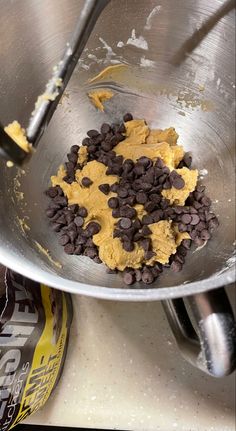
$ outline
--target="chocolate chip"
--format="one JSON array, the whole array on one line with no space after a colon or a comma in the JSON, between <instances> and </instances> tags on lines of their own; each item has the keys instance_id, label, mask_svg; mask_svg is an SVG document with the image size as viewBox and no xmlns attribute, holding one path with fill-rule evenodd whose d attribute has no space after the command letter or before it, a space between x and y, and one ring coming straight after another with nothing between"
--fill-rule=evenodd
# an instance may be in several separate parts
<instances>
[{"instance_id":1,"label":"chocolate chip","mask_svg":"<svg viewBox=\"0 0 236 431\"><path fill-rule=\"evenodd\" d=\"M63 210L61 209L59 210L55 213L55 214L52 219L52 221L56 221L62 214L63 216Z\"/></svg>"},{"instance_id":2,"label":"chocolate chip","mask_svg":"<svg viewBox=\"0 0 236 431\"><path fill-rule=\"evenodd\" d=\"M100 256L95 256L93 259L94 262L98 264L101 264L102 262L102 260L98 257Z\"/></svg>"},{"instance_id":3,"label":"chocolate chip","mask_svg":"<svg viewBox=\"0 0 236 431\"><path fill-rule=\"evenodd\" d=\"M185 153L183 160L187 168L190 168L192 163L192 157L191 153L187 152L188 153Z\"/></svg>"},{"instance_id":4,"label":"chocolate chip","mask_svg":"<svg viewBox=\"0 0 236 431\"><path fill-rule=\"evenodd\" d=\"M161 196L155 193L153 193L149 195L149 199L153 202L157 203L156 204L160 203L161 200Z\"/></svg>"},{"instance_id":5,"label":"chocolate chip","mask_svg":"<svg viewBox=\"0 0 236 431\"><path fill-rule=\"evenodd\" d=\"M78 215L84 218L87 217L88 213L87 209L84 207L80 207L78 210Z\"/></svg>"},{"instance_id":6,"label":"chocolate chip","mask_svg":"<svg viewBox=\"0 0 236 431\"><path fill-rule=\"evenodd\" d=\"M123 134L119 132L116 132L115 136L118 141L119 142L123 141L125 139L125 135L124 137Z\"/></svg>"},{"instance_id":7,"label":"chocolate chip","mask_svg":"<svg viewBox=\"0 0 236 431\"><path fill-rule=\"evenodd\" d=\"M158 210L154 210L156 211L152 212L151 217L152 215L153 220L155 223L159 222L162 218L164 214L164 212L160 209Z\"/></svg>"},{"instance_id":8,"label":"chocolate chip","mask_svg":"<svg viewBox=\"0 0 236 431\"><path fill-rule=\"evenodd\" d=\"M86 177L83 177L81 182L84 187L86 187L86 188L91 186L92 183L93 185L93 183L90 178Z\"/></svg>"},{"instance_id":9,"label":"chocolate chip","mask_svg":"<svg viewBox=\"0 0 236 431\"><path fill-rule=\"evenodd\" d=\"M136 202L136 200L135 196L127 196L129 197L124 200L124 204L127 205L133 206ZM136 213L136 210L135 211Z\"/></svg>"},{"instance_id":10,"label":"chocolate chip","mask_svg":"<svg viewBox=\"0 0 236 431\"><path fill-rule=\"evenodd\" d=\"M204 243L204 240L198 236L197 236L194 241L194 243L197 247L201 247Z\"/></svg>"},{"instance_id":11,"label":"chocolate chip","mask_svg":"<svg viewBox=\"0 0 236 431\"><path fill-rule=\"evenodd\" d=\"M190 233L190 236L192 240L196 240L194 239L196 238L198 234L196 230L192 230Z\"/></svg>"},{"instance_id":12,"label":"chocolate chip","mask_svg":"<svg viewBox=\"0 0 236 431\"><path fill-rule=\"evenodd\" d=\"M87 246L85 247L94 247L94 244L92 238L88 238L85 245Z\"/></svg>"},{"instance_id":13,"label":"chocolate chip","mask_svg":"<svg viewBox=\"0 0 236 431\"><path fill-rule=\"evenodd\" d=\"M91 235L95 235L96 234L100 231L101 227L99 223L95 222L90 222L87 227L87 228Z\"/></svg>"},{"instance_id":14,"label":"chocolate chip","mask_svg":"<svg viewBox=\"0 0 236 431\"><path fill-rule=\"evenodd\" d=\"M94 259L97 255L97 251L95 247L86 247L84 251L84 255L92 259Z\"/></svg>"},{"instance_id":15,"label":"chocolate chip","mask_svg":"<svg viewBox=\"0 0 236 431\"><path fill-rule=\"evenodd\" d=\"M70 163L71 162L74 164L76 164L78 159L78 155L76 153L72 152L72 153L67 154L67 157Z\"/></svg>"},{"instance_id":16,"label":"chocolate chip","mask_svg":"<svg viewBox=\"0 0 236 431\"><path fill-rule=\"evenodd\" d=\"M163 169L161 168L159 168L155 166L154 170L156 179L160 178L163 174Z\"/></svg>"},{"instance_id":17,"label":"chocolate chip","mask_svg":"<svg viewBox=\"0 0 236 431\"><path fill-rule=\"evenodd\" d=\"M141 270L137 269L135 269L134 272L135 280L138 282L142 280L142 274Z\"/></svg>"},{"instance_id":18,"label":"chocolate chip","mask_svg":"<svg viewBox=\"0 0 236 431\"><path fill-rule=\"evenodd\" d=\"M124 133L126 132L126 128L124 124L125 123L122 123L119 125L118 132L123 134Z\"/></svg>"},{"instance_id":19,"label":"chocolate chip","mask_svg":"<svg viewBox=\"0 0 236 431\"><path fill-rule=\"evenodd\" d=\"M54 201L50 202L48 209L53 209L51 210L57 211L61 209L61 205L59 205L55 203L53 202Z\"/></svg>"},{"instance_id":20,"label":"chocolate chip","mask_svg":"<svg viewBox=\"0 0 236 431\"><path fill-rule=\"evenodd\" d=\"M151 235L152 232L150 228L146 225L144 225L141 232L142 235L145 236Z\"/></svg>"},{"instance_id":21,"label":"chocolate chip","mask_svg":"<svg viewBox=\"0 0 236 431\"><path fill-rule=\"evenodd\" d=\"M55 213L55 210L53 209L47 209L46 211L46 215L49 219L50 218L54 217Z\"/></svg>"},{"instance_id":22,"label":"chocolate chip","mask_svg":"<svg viewBox=\"0 0 236 431\"><path fill-rule=\"evenodd\" d=\"M79 149L79 146L77 145L73 145L72 147L71 145L70 151L74 153L78 153Z\"/></svg>"},{"instance_id":23,"label":"chocolate chip","mask_svg":"<svg viewBox=\"0 0 236 431\"><path fill-rule=\"evenodd\" d=\"M163 175L161 175L158 179L158 183L162 185L164 184L167 178L167 175L165 174Z\"/></svg>"},{"instance_id":24,"label":"chocolate chip","mask_svg":"<svg viewBox=\"0 0 236 431\"><path fill-rule=\"evenodd\" d=\"M76 245L84 245L87 241L86 237L82 236L78 236L76 240Z\"/></svg>"},{"instance_id":25,"label":"chocolate chip","mask_svg":"<svg viewBox=\"0 0 236 431\"><path fill-rule=\"evenodd\" d=\"M119 206L119 202L118 198L114 197L113 197L108 200L108 204L109 208L114 209L115 209Z\"/></svg>"},{"instance_id":26,"label":"chocolate chip","mask_svg":"<svg viewBox=\"0 0 236 431\"><path fill-rule=\"evenodd\" d=\"M74 179L70 178L67 174L64 178L63 176L63 181L64 181L69 184L72 184L73 180Z\"/></svg>"},{"instance_id":27,"label":"chocolate chip","mask_svg":"<svg viewBox=\"0 0 236 431\"><path fill-rule=\"evenodd\" d=\"M183 214L181 218L182 222L185 224L190 224L192 220L192 219L191 215L187 214Z\"/></svg>"},{"instance_id":28,"label":"chocolate chip","mask_svg":"<svg viewBox=\"0 0 236 431\"><path fill-rule=\"evenodd\" d=\"M181 255L177 253L174 255L174 259L172 259L176 262L179 262L182 266L185 262L185 258Z\"/></svg>"},{"instance_id":29,"label":"chocolate chip","mask_svg":"<svg viewBox=\"0 0 236 431\"><path fill-rule=\"evenodd\" d=\"M74 242L76 239L78 235L77 232L73 231L75 230L70 230L69 232L68 230L68 235L70 239L71 243L75 243Z\"/></svg>"},{"instance_id":30,"label":"chocolate chip","mask_svg":"<svg viewBox=\"0 0 236 431\"><path fill-rule=\"evenodd\" d=\"M133 239L135 242L140 240L144 238L143 237L142 233L138 232L137 231L134 235Z\"/></svg>"},{"instance_id":31,"label":"chocolate chip","mask_svg":"<svg viewBox=\"0 0 236 431\"><path fill-rule=\"evenodd\" d=\"M121 219L119 223L119 224L122 229L129 229L132 225L132 223L130 219L128 218L124 218L126 217L122 218Z\"/></svg>"},{"instance_id":32,"label":"chocolate chip","mask_svg":"<svg viewBox=\"0 0 236 431\"><path fill-rule=\"evenodd\" d=\"M132 273L126 272L124 275L123 279L125 284L128 285L134 284L133 283L135 279L134 280L134 275Z\"/></svg>"},{"instance_id":33,"label":"chocolate chip","mask_svg":"<svg viewBox=\"0 0 236 431\"><path fill-rule=\"evenodd\" d=\"M108 267L106 269L106 273L111 274L116 274L117 273L117 269L112 269Z\"/></svg>"},{"instance_id":34,"label":"chocolate chip","mask_svg":"<svg viewBox=\"0 0 236 431\"><path fill-rule=\"evenodd\" d=\"M151 268L150 269L155 279L156 278L160 275L161 272L160 269L156 266L155 266Z\"/></svg>"},{"instance_id":35,"label":"chocolate chip","mask_svg":"<svg viewBox=\"0 0 236 431\"><path fill-rule=\"evenodd\" d=\"M136 202L140 204L145 204L147 202L148 198L146 194L147 193L142 192L138 192L136 195Z\"/></svg>"},{"instance_id":36,"label":"chocolate chip","mask_svg":"<svg viewBox=\"0 0 236 431\"><path fill-rule=\"evenodd\" d=\"M150 250L151 251L147 251L145 254L145 259L148 260L152 259L152 257L156 256L156 253L154 251Z\"/></svg>"},{"instance_id":37,"label":"chocolate chip","mask_svg":"<svg viewBox=\"0 0 236 431\"><path fill-rule=\"evenodd\" d=\"M145 172L145 168L144 166L140 164L136 164L134 167L134 172L137 177L143 175Z\"/></svg>"},{"instance_id":38,"label":"chocolate chip","mask_svg":"<svg viewBox=\"0 0 236 431\"><path fill-rule=\"evenodd\" d=\"M131 159L127 159L124 161L123 168L125 173L127 173L131 171L134 167L135 166L133 161Z\"/></svg>"},{"instance_id":39,"label":"chocolate chip","mask_svg":"<svg viewBox=\"0 0 236 431\"><path fill-rule=\"evenodd\" d=\"M111 191L115 193L117 193L117 192L119 188L119 184L117 182L113 184L110 186Z\"/></svg>"},{"instance_id":40,"label":"chocolate chip","mask_svg":"<svg viewBox=\"0 0 236 431\"><path fill-rule=\"evenodd\" d=\"M200 201L203 196L204 196L203 193L201 193L196 190L197 191L194 191L193 195L196 200L199 201Z\"/></svg>"},{"instance_id":41,"label":"chocolate chip","mask_svg":"<svg viewBox=\"0 0 236 431\"><path fill-rule=\"evenodd\" d=\"M68 243L70 239L68 235L67 234L63 234L60 238L59 240L59 244L63 246L64 246Z\"/></svg>"},{"instance_id":42,"label":"chocolate chip","mask_svg":"<svg viewBox=\"0 0 236 431\"><path fill-rule=\"evenodd\" d=\"M59 197L60 196L64 196L64 193L62 189L58 184L56 187L56 188L58 192Z\"/></svg>"},{"instance_id":43,"label":"chocolate chip","mask_svg":"<svg viewBox=\"0 0 236 431\"><path fill-rule=\"evenodd\" d=\"M62 196L56 196L53 201L56 204L62 206L60 207L64 207L67 206L67 202L68 202L66 197Z\"/></svg>"},{"instance_id":44,"label":"chocolate chip","mask_svg":"<svg viewBox=\"0 0 236 431\"><path fill-rule=\"evenodd\" d=\"M203 229L201 232L200 237L201 235L201 239L205 241L210 239L211 237L211 236L208 230L207 229Z\"/></svg>"},{"instance_id":45,"label":"chocolate chip","mask_svg":"<svg viewBox=\"0 0 236 431\"><path fill-rule=\"evenodd\" d=\"M47 195L51 198L55 198L58 194L58 189L55 187L50 187L46 192Z\"/></svg>"},{"instance_id":46,"label":"chocolate chip","mask_svg":"<svg viewBox=\"0 0 236 431\"><path fill-rule=\"evenodd\" d=\"M150 215L144 215L142 218L142 224L145 225L152 224L153 222L153 217Z\"/></svg>"},{"instance_id":47,"label":"chocolate chip","mask_svg":"<svg viewBox=\"0 0 236 431\"><path fill-rule=\"evenodd\" d=\"M201 193L204 192L206 187L200 184L198 184L196 188L197 191Z\"/></svg>"},{"instance_id":48,"label":"chocolate chip","mask_svg":"<svg viewBox=\"0 0 236 431\"><path fill-rule=\"evenodd\" d=\"M117 134L111 138L110 142L112 146L113 149L119 142L122 137L122 140L125 138L121 135ZM123 156L118 156L117 155L116 160L119 157L118 161L122 159L120 158L122 157L123 160Z\"/></svg>"},{"instance_id":49,"label":"chocolate chip","mask_svg":"<svg viewBox=\"0 0 236 431\"><path fill-rule=\"evenodd\" d=\"M208 196L203 196L203 198L201 200L201 204L208 207L209 206L211 205L211 201L210 198L206 197Z\"/></svg>"},{"instance_id":50,"label":"chocolate chip","mask_svg":"<svg viewBox=\"0 0 236 431\"><path fill-rule=\"evenodd\" d=\"M178 253L185 257L187 254L187 249L182 245L181 244L178 248Z\"/></svg>"},{"instance_id":51,"label":"chocolate chip","mask_svg":"<svg viewBox=\"0 0 236 431\"><path fill-rule=\"evenodd\" d=\"M182 214L183 212L183 207L181 206L175 206L174 209L175 213L178 215Z\"/></svg>"},{"instance_id":52,"label":"chocolate chip","mask_svg":"<svg viewBox=\"0 0 236 431\"><path fill-rule=\"evenodd\" d=\"M149 213L153 212L156 207L156 203L152 201L148 201L146 204L145 202L144 209Z\"/></svg>"},{"instance_id":53,"label":"chocolate chip","mask_svg":"<svg viewBox=\"0 0 236 431\"><path fill-rule=\"evenodd\" d=\"M114 229L113 234L113 238L121 238L123 234L122 230L118 229Z\"/></svg>"},{"instance_id":54,"label":"chocolate chip","mask_svg":"<svg viewBox=\"0 0 236 431\"><path fill-rule=\"evenodd\" d=\"M186 232L187 231L187 227L184 223L180 223L179 222L178 227L179 232Z\"/></svg>"},{"instance_id":55,"label":"chocolate chip","mask_svg":"<svg viewBox=\"0 0 236 431\"><path fill-rule=\"evenodd\" d=\"M68 212L70 213L66 214L65 219L66 219L66 223L69 224L73 221L74 221L75 216L74 215L72 212Z\"/></svg>"},{"instance_id":56,"label":"chocolate chip","mask_svg":"<svg viewBox=\"0 0 236 431\"><path fill-rule=\"evenodd\" d=\"M57 223L59 223L63 225L67 224L66 223L66 219L64 215L62 214L59 218L58 216Z\"/></svg>"},{"instance_id":57,"label":"chocolate chip","mask_svg":"<svg viewBox=\"0 0 236 431\"><path fill-rule=\"evenodd\" d=\"M118 196L122 198L126 198L128 195L128 190L124 188L119 188L117 192Z\"/></svg>"},{"instance_id":58,"label":"chocolate chip","mask_svg":"<svg viewBox=\"0 0 236 431\"><path fill-rule=\"evenodd\" d=\"M181 246L182 244L184 248L185 247L188 251L190 249L191 245L191 240L189 239L185 239L181 242Z\"/></svg>"},{"instance_id":59,"label":"chocolate chip","mask_svg":"<svg viewBox=\"0 0 236 431\"><path fill-rule=\"evenodd\" d=\"M57 223L53 223L52 226L52 230L55 232L59 232L61 230L62 226L61 224Z\"/></svg>"},{"instance_id":60,"label":"chocolate chip","mask_svg":"<svg viewBox=\"0 0 236 431\"><path fill-rule=\"evenodd\" d=\"M123 121L126 122L132 121L133 119L133 117L131 113L126 113L123 117Z\"/></svg>"},{"instance_id":61,"label":"chocolate chip","mask_svg":"<svg viewBox=\"0 0 236 431\"><path fill-rule=\"evenodd\" d=\"M147 192L151 190L152 189L152 185L153 184L144 182L142 183L140 188L144 191L148 191Z\"/></svg>"},{"instance_id":62,"label":"chocolate chip","mask_svg":"<svg viewBox=\"0 0 236 431\"><path fill-rule=\"evenodd\" d=\"M146 284L150 284L154 281L154 277L151 271L147 269L144 269L142 276L142 281Z\"/></svg>"},{"instance_id":63,"label":"chocolate chip","mask_svg":"<svg viewBox=\"0 0 236 431\"><path fill-rule=\"evenodd\" d=\"M66 254L73 254L75 250L75 246L72 244L67 244L66 246L65 244L64 251Z\"/></svg>"},{"instance_id":64,"label":"chocolate chip","mask_svg":"<svg viewBox=\"0 0 236 431\"><path fill-rule=\"evenodd\" d=\"M132 252L134 250L134 246L133 242L129 241L124 241L123 243L123 247L125 251L130 252Z\"/></svg>"},{"instance_id":65,"label":"chocolate chip","mask_svg":"<svg viewBox=\"0 0 236 431\"><path fill-rule=\"evenodd\" d=\"M198 214L192 214L191 218L192 218L191 222L190 224L194 226L198 224L200 221L200 216L199 218Z\"/></svg>"},{"instance_id":66,"label":"chocolate chip","mask_svg":"<svg viewBox=\"0 0 236 431\"><path fill-rule=\"evenodd\" d=\"M67 173L67 176L69 177L71 176L72 178L75 174L75 168L76 164L71 162L66 162L65 165Z\"/></svg>"},{"instance_id":67,"label":"chocolate chip","mask_svg":"<svg viewBox=\"0 0 236 431\"><path fill-rule=\"evenodd\" d=\"M145 156L143 156L141 157L136 161L147 169L152 166L153 163L151 159Z\"/></svg>"},{"instance_id":68,"label":"chocolate chip","mask_svg":"<svg viewBox=\"0 0 236 431\"><path fill-rule=\"evenodd\" d=\"M82 146L89 146L90 142L90 140L87 136L86 138L84 138L82 142Z\"/></svg>"},{"instance_id":69,"label":"chocolate chip","mask_svg":"<svg viewBox=\"0 0 236 431\"><path fill-rule=\"evenodd\" d=\"M117 155L115 159L115 162L120 164L121 166L123 164L124 158L122 155Z\"/></svg>"},{"instance_id":70,"label":"chocolate chip","mask_svg":"<svg viewBox=\"0 0 236 431\"><path fill-rule=\"evenodd\" d=\"M83 253L83 249L82 245L77 245L74 251L74 254L77 255L81 255Z\"/></svg>"},{"instance_id":71,"label":"chocolate chip","mask_svg":"<svg viewBox=\"0 0 236 431\"><path fill-rule=\"evenodd\" d=\"M177 261L173 261L170 266L170 267L172 270L172 271L176 272L180 272L182 269L182 265L181 263Z\"/></svg>"},{"instance_id":72,"label":"chocolate chip","mask_svg":"<svg viewBox=\"0 0 236 431\"><path fill-rule=\"evenodd\" d=\"M108 195L110 191L110 185L108 184L100 184L102 185L98 185L100 186L98 187L100 191L106 195Z\"/></svg>"},{"instance_id":73,"label":"chocolate chip","mask_svg":"<svg viewBox=\"0 0 236 431\"><path fill-rule=\"evenodd\" d=\"M103 134L99 134L94 138L93 139L93 143L96 145L100 144L103 140L104 139L104 135Z\"/></svg>"},{"instance_id":74,"label":"chocolate chip","mask_svg":"<svg viewBox=\"0 0 236 431\"><path fill-rule=\"evenodd\" d=\"M165 174L169 175L170 173L170 169L166 166L165 165L162 169L163 174Z\"/></svg>"},{"instance_id":75,"label":"chocolate chip","mask_svg":"<svg viewBox=\"0 0 236 431\"><path fill-rule=\"evenodd\" d=\"M205 222L201 221L200 221L196 227L197 230L199 231L203 231L207 227ZM201 216L200 214L200 218L201 220Z\"/></svg>"},{"instance_id":76,"label":"chocolate chip","mask_svg":"<svg viewBox=\"0 0 236 431\"><path fill-rule=\"evenodd\" d=\"M135 217L136 217L137 213L137 210L136 212L135 208L130 207L127 205L120 207L120 214L122 217L126 217L131 219Z\"/></svg>"},{"instance_id":77,"label":"chocolate chip","mask_svg":"<svg viewBox=\"0 0 236 431\"><path fill-rule=\"evenodd\" d=\"M90 155L94 154L96 151L97 150L96 145L93 144L89 146L87 150Z\"/></svg>"},{"instance_id":78,"label":"chocolate chip","mask_svg":"<svg viewBox=\"0 0 236 431\"><path fill-rule=\"evenodd\" d=\"M103 143L102 141L101 148L106 152L110 152L108 151L112 150L113 146L112 146L111 142L108 142L104 141Z\"/></svg>"},{"instance_id":79,"label":"chocolate chip","mask_svg":"<svg viewBox=\"0 0 236 431\"><path fill-rule=\"evenodd\" d=\"M100 130L101 130L101 133L105 134L105 135L110 132L111 128L109 124L107 123L103 123Z\"/></svg>"},{"instance_id":80,"label":"chocolate chip","mask_svg":"<svg viewBox=\"0 0 236 431\"><path fill-rule=\"evenodd\" d=\"M178 190L182 189L185 185L185 183L184 179L180 176L178 177L176 177L173 182L174 189L175 187Z\"/></svg>"},{"instance_id":81,"label":"chocolate chip","mask_svg":"<svg viewBox=\"0 0 236 431\"><path fill-rule=\"evenodd\" d=\"M75 225L79 227L82 227L84 223L84 218L80 216L76 216L74 220Z\"/></svg>"},{"instance_id":82,"label":"chocolate chip","mask_svg":"<svg viewBox=\"0 0 236 431\"><path fill-rule=\"evenodd\" d=\"M149 238L144 238L146 239L142 239L140 242L140 246L145 250L143 251L149 251L151 247L151 239Z\"/></svg>"},{"instance_id":83,"label":"chocolate chip","mask_svg":"<svg viewBox=\"0 0 236 431\"><path fill-rule=\"evenodd\" d=\"M121 216L120 213L120 209L118 208L116 208L112 210L112 217L115 218L119 218Z\"/></svg>"},{"instance_id":84,"label":"chocolate chip","mask_svg":"<svg viewBox=\"0 0 236 431\"><path fill-rule=\"evenodd\" d=\"M166 190L171 188L171 184L169 180L167 179L163 185L163 189Z\"/></svg>"},{"instance_id":85,"label":"chocolate chip","mask_svg":"<svg viewBox=\"0 0 236 431\"><path fill-rule=\"evenodd\" d=\"M196 210L199 210L202 206L202 204L197 201L195 201L194 200L193 205Z\"/></svg>"},{"instance_id":86,"label":"chocolate chip","mask_svg":"<svg viewBox=\"0 0 236 431\"><path fill-rule=\"evenodd\" d=\"M97 130L93 129L92 129L88 131L87 134L90 138L93 138L98 136L99 134L99 132Z\"/></svg>"},{"instance_id":87,"label":"chocolate chip","mask_svg":"<svg viewBox=\"0 0 236 431\"><path fill-rule=\"evenodd\" d=\"M175 217L175 212L173 208L170 207L168 208L164 211L164 213L167 218L171 218L174 219Z\"/></svg>"},{"instance_id":88,"label":"chocolate chip","mask_svg":"<svg viewBox=\"0 0 236 431\"><path fill-rule=\"evenodd\" d=\"M73 204L68 207L73 213L76 213L77 212L79 208L78 204Z\"/></svg>"}]
</instances>

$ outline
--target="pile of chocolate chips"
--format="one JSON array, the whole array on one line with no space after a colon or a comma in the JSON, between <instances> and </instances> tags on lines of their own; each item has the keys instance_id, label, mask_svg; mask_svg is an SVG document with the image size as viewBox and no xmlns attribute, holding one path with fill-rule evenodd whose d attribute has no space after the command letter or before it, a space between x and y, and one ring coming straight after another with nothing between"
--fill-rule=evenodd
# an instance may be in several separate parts
<instances>
[{"instance_id":1,"label":"pile of chocolate chips","mask_svg":"<svg viewBox=\"0 0 236 431\"><path fill-rule=\"evenodd\" d=\"M197 185L196 189L188 198L184 206L174 206L161 195L162 190L169 189L173 186L177 189L182 189L185 185L183 178L174 170L170 171L160 158L154 162L146 157L142 157L135 163L129 159L124 160L123 156L115 154L114 147L124 139L125 127L124 122L133 120L132 114L128 113L123 117L124 123L110 125L105 122L101 127L100 132L96 130L88 130L86 138L82 141L82 145L87 147L88 161L96 160L107 166L106 175L119 175L119 181L112 185L106 184L99 185L99 190L107 196L111 192L116 193L115 197L108 198L108 205L112 210L112 216L118 220L112 236L119 238L124 249L128 252L133 252L135 241L145 250L145 259L150 260L156 253L152 250L151 231L148 225L163 220L171 220L177 223L179 231L189 233L191 240L183 240L175 255L171 255L168 266L176 273L181 270L192 241L195 245L200 246L210 239L213 229L219 225L215 214L210 211L211 201L205 194L205 186ZM92 239L93 235L99 232L101 226L96 222L91 222L84 228L84 219L87 215L87 209L76 205L69 206L60 186L48 188L46 194L51 200L46 212L53 230L59 233L59 243L64 247L64 251L68 254L86 255L99 264L98 250ZM153 266L144 265L138 271L127 267L124 272L124 282L129 285L141 281L150 285L160 274L163 270L163 264L157 263ZM67 157L69 161L65 163L66 175L63 180L70 184L75 180L75 173L84 167L77 163L79 146L73 145ZM191 167L192 157L187 152L178 167ZM134 207L135 204L142 204L147 213L140 220ZM82 180L82 185L89 188L93 181L85 176ZM108 269L109 273L117 272Z\"/></svg>"}]
</instances>

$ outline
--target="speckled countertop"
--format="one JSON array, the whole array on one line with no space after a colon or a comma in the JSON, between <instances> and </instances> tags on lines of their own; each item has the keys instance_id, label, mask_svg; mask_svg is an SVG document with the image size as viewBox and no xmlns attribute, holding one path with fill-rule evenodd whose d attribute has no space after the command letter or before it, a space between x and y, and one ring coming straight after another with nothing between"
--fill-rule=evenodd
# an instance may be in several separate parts
<instances>
[{"instance_id":1,"label":"speckled countertop","mask_svg":"<svg viewBox=\"0 0 236 431\"><path fill-rule=\"evenodd\" d=\"M168 431L172 430L191 431L235 431L235 375L219 380L211 378L187 364L181 357L174 342L160 303L125 303L111 302L82 297L74 297L74 317L67 358L63 375L59 384L51 398L43 409L27 420L27 423L109 429Z\"/></svg>"}]
</instances>

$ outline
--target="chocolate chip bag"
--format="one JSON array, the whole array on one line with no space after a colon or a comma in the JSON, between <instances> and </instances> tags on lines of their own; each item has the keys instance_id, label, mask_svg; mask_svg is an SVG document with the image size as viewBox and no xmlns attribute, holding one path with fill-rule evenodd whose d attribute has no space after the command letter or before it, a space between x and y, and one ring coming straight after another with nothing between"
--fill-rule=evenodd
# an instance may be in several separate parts
<instances>
[{"instance_id":1,"label":"chocolate chip bag","mask_svg":"<svg viewBox=\"0 0 236 431\"><path fill-rule=\"evenodd\" d=\"M6 271L4 281L2 268L0 266L0 431L7 431L43 406L56 386L61 374L65 358L70 326L72 318L72 307L70 295L53 289L41 284L32 281L10 270Z\"/></svg>"}]
</instances>

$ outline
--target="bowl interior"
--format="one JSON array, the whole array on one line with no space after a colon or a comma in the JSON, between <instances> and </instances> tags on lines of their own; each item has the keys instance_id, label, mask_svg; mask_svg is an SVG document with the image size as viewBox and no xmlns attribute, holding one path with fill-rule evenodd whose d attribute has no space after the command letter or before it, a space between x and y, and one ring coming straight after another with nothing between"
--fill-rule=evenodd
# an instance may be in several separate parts
<instances>
[{"instance_id":1,"label":"bowl interior","mask_svg":"<svg viewBox=\"0 0 236 431\"><path fill-rule=\"evenodd\" d=\"M186 150L193 153L193 165L200 170L201 182L206 185L215 213L219 216L220 225L213 238L205 247L190 254L182 272L176 275L166 270L152 288L178 287L228 274L233 264L235 205L234 153L235 149L234 124L234 71L232 34L233 30L232 11L216 22L203 39L191 52L184 52L186 42L206 19L214 17L221 6L221 2L215 2L203 12L201 8L206 2L184 2L162 1L157 7L152 0L144 3L138 0L133 2L111 2L100 18L58 108L33 157L23 172L15 168L9 169L1 161L1 233L0 258L4 263L41 281L53 280L52 284L61 286L71 285L71 290L80 292L80 284L117 289L124 287L121 275L108 275L103 267L84 257L66 255L58 244L56 234L50 230L45 214L47 199L43 193L50 183L50 176L56 173L59 165L65 161L67 152L72 144L80 144L88 129L97 128L105 121L112 122L121 120L123 114L128 111L138 118L144 118L152 128L175 127L180 136L179 141ZM35 61L33 66L23 60L27 53L26 41L31 46L26 35L18 45L18 51L10 45L3 50L6 59L14 55L14 65L9 64L9 74L0 71L0 88L4 103L1 107L1 121L8 122L18 118L25 126L34 101L50 75L50 70L63 46L75 21L75 14L79 13L81 2L70 2L62 1L53 27L43 29L47 36L46 43L42 36L32 42L39 49L34 51ZM87 95L88 91L95 88L112 88L115 96L108 102L104 113L97 111L91 104ZM106 67L121 62L127 66L115 69L101 79L89 84L87 80ZM10 19L16 32L22 28L24 22L14 13ZM32 25L32 18L37 22L35 9L29 4L29 10L24 19ZM68 2L69 12L65 24L62 19L63 8ZM43 0L40 13L43 20L48 2ZM40 34L40 27L36 27L36 32ZM173 16L178 15L178 19L173 21ZM133 289L143 287L137 284ZM8 4L8 12L12 10Z\"/></svg>"}]
</instances>

